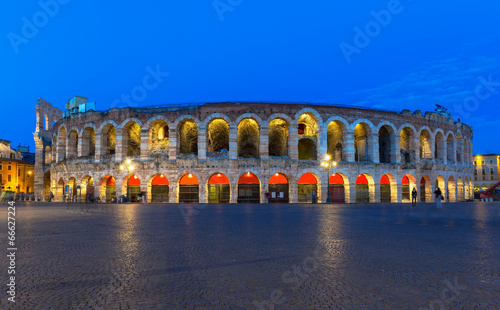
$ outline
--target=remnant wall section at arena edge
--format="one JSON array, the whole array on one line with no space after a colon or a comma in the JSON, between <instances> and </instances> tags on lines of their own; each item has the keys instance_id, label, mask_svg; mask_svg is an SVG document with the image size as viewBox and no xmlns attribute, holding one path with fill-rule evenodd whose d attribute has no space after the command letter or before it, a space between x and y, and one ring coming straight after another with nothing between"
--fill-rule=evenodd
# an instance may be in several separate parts
<instances>
[{"instance_id":1,"label":"remnant wall section at arena edge","mask_svg":"<svg viewBox=\"0 0 500 310\"><path fill-rule=\"evenodd\" d=\"M419 201L434 201L434 188L439 186L448 202L467 200L473 198L472 130L470 126L434 112L409 111L395 112L336 106L296 104L248 103L209 103L200 105L145 108L114 108L107 111L90 111L65 115L42 98L37 104L35 194L47 196L51 191L60 202L63 196L82 201L99 198L108 201L126 194L133 202L142 192L152 202L265 202L269 191L272 202L324 202L328 199L334 202L410 202L410 190L416 187ZM332 167L326 170L321 164L328 153Z\"/></svg>"}]
</instances>

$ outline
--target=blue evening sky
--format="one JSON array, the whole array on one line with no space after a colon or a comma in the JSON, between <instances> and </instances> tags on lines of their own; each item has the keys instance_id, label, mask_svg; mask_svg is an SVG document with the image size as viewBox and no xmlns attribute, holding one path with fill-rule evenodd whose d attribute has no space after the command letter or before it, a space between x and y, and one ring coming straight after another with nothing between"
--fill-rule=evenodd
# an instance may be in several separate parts
<instances>
[{"instance_id":1,"label":"blue evening sky","mask_svg":"<svg viewBox=\"0 0 500 310\"><path fill-rule=\"evenodd\" d=\"M0 117L0 138L11 140L14 146L20 143L30 145L34 151L35 104L39 96L63 109L66 101L74 95L87 96L101 110L127 105L121 95L130 95L133 106L147 106L159 104L233 101L307 102L362 106L394 110L433 110L438 103L451 110L455 117L474 127L474 153L500 152L498 143L500 87L500 2L492 0L478 1L380 0L364 1L232 0L116 2L64 0L21 1L2 2L0 13L0 58L2 107ZM163 73L154 80L147 80L149 90L141 92L143 80L152 69Z\"/></svg>"}]
</instances>

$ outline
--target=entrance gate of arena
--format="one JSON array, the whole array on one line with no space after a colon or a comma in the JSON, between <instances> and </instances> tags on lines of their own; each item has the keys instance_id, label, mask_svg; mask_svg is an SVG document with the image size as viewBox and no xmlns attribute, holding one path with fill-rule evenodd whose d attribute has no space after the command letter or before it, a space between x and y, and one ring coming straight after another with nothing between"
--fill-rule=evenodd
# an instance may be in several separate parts
<instances>
[{"instance_id":1,"label":"entrance gate of arena","mask_svg":"<svg viewBox=\"0 0 500 310\"><path fill-rule=\"evenodd\" d=\"M179 202L190 203L199 203L199 184L198 180L195 176L191 174L184 175L179 182Z\"/></svg>"},{"instance_id":2,"label":"entrance gate of arena","mask_svg":"<svg viewBox=\"0 0 500 310\"><path fill-rule=\"evenodd\" d=\"M133 175L127 180L128 184L128 191L127 195L130 202L138 202L138 198L141 192L140 185L140 179L135 175Z\"/></svg>"},{"instance_id":3,"label":"entrance gate of arena","mask_svg":"<svg viewBox=\"0 0 500 310\"><path fill-rule=\"evenodd\" d=\"M169 200L169 183L167 178L162 174L155 177L152 182L151 189L151 202L168 202Z\"/></svg>"},{"instance_id":4,"label":"entrance gate of arena","mask_svg":"<svg viewBox=\"0 0 500 310\"><path fill-rule=\"evenodd\" d=\"M361 175L357 178L356 183L356 202L359 203L368 203L370 202L369 195L369 187L367 178L363 175Z\"/></svg>"},{"instance_id":5,"label":"entrance gate of arena","mask_svg":"<svg viewBox=\"0 0 500 310\"><path fill-rule=\"evenodd\" d=\"M108 203L112 201L116 196L116 184L115 179L111 176L107 178L106 185L106 194L105 199Z\"/></svg>"},{"instance_id":6,"label":"entrance gate of arena","mask_svg":"<svg viewBox=\"0 0 500 310\"><path fill-rule=\"evenodd\" d=\"M387 175L383 175L380 182L380 190L381 198L381 202L391 202L391 188L390 181Z\"/></svg>"},{"instance_id":7,"label":"entrance gate of arena","mask_svg":"<svg viewBox=\"0 0 500 310\"><path fill-rule=\"evenodd\" d=\"M404 176L402 180L402 202L411 201L410 185L409 178L406 176Z\"/></svg>"},{"instance_id":8,"label":"entrance gate of arena","mask_svg":"<svg viewBox=\"0 0 500 310\"><path fill-rule=\"evenodd\" d=\"M336 173L329 177L329 184L330 198L333 203L345 203L345 183L343 178L340 174Z\"/></svg>"},{"instance_id":9,"label":"entrance gate of arena","mask_svg":"<svg viewBox=\"0 0 500 310\"><path fill-rule=\"evenodd\" d=\"M208 203L230 203L230 188L229 179L224 175L219 173L214 175L209 179L208 190Z\"/></svg>"},{"instance_id":10,"label":"entrance gate of arena","mask_svg":"<svg viewBox=\"0 0 500 310\"><path fill-rule=\"evenodd\" d=\"M237 203L260 203L260 182L257 176L249 172L241 176L238 181L238 194Z\"/></svg>"},{"instance_id":11,"label":"entrance gate of arena","mask_svg":"<svg viewBox=\"0 0 500 310\"><path fill-rule=\"evenodd\" d=\"M289 203L289 186L288 179L282 174L276 173L270 178L269 185L269 191L271 194L271 203Z\"/></svg>"},{"instance_id":12,"label":"entrance gate of arena","mask_svg":"<svg viewBox=\"0 0 500 310\"><path fill-rule=\"evenodd\" d=\"M315 176L313 174L309 173L304 173L301 177L298 182L298 202L303 203L311 203L313 199L312 200L313 196L317 196L317 180Z\"/></svg>"}]
</instances>

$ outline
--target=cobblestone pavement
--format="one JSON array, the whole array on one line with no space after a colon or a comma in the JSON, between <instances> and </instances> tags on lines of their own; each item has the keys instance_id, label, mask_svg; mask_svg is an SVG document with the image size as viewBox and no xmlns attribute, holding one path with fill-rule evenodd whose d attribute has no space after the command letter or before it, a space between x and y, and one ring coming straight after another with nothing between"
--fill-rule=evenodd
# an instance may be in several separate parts
<instances>
[{"instance_id":1,"label":"cobblestone pavement","mask_svg":"<svg viewBox=\"0 0 500 310\"><path fill-rule=\"evenodd\" d=\"M16 209L17 245L17 302L15 306L7 301L6 289L8 261L5 254L0 260L0 277L3 286L0 309L500 309L500 203L478 203L444 204L444 208L438 209L429 204L412 208L404 204L381 205L186 205L144 205L19 203ZM7 249L7 205L2 203L1 244Z\"/></svg>"}]
</instances>

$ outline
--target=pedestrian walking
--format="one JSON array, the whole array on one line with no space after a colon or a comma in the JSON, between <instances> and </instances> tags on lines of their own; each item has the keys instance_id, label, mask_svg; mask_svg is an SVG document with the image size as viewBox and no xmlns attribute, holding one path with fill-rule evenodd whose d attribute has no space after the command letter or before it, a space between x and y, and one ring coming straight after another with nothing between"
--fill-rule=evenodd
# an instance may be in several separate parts
<instances>
[{"instance_id":1,"label":"pedestrian walking","mask_svg":"<svg viewBox=\"0 0 500 310\"><path fill-rule=\"evenodd\" d=\"M270 202L271 204L271 193L270 192L266 192L266 196L269 204Z\"/></svg>"},{"instance_id":2,"label":"pedestrian walking","mask_svg":"<svg viewBox=\"0 0 500 310\"><path fill-rule=\"evenodd\" d=\"M436 201L436 207L438 208L442 208L442 199L443 199L441 190L439 189L441 188L436 188L435 192L434 192L436 199L435 197Z\"/></svg>"},{"instance_id":3,"label":"pedestrian walking","mask_svg":"<svg viewBox=\"0 0 500 310\"><path fill-rule=\"evenodd\" d=\"M412 191L412 206L416 206L417 200L417 191L415 186Z\"/></svg>"}]
</instances>

